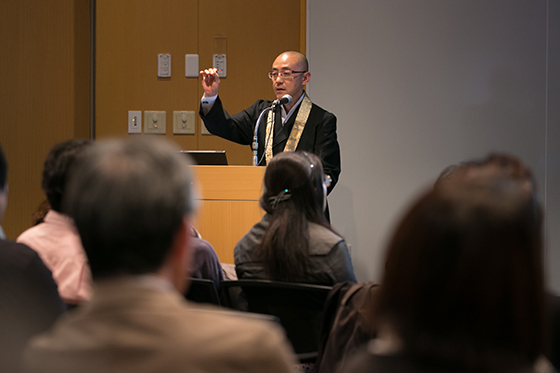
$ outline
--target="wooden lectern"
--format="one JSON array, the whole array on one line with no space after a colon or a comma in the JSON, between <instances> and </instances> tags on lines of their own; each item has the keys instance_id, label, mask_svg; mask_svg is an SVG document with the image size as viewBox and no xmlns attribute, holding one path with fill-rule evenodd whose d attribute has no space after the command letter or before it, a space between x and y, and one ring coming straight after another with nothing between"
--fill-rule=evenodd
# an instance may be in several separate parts
<instances>
[{"instance_id":1,"label":"wooden lectern","mask_svg":"<svg viewBox=\"0 0 560 373\"><path fill-rule=\"evenodd\" d=\"M216 251L221 262L233 264L233 250L235 245L251 227L261 219L264 214L258 203L263 191L262 186L265 167L247 166L194 166L195 177L198 181L200 195L199 199L200 203L196 220L194 224L204 239L211 243Z\"/></svg>"}]
</instances>

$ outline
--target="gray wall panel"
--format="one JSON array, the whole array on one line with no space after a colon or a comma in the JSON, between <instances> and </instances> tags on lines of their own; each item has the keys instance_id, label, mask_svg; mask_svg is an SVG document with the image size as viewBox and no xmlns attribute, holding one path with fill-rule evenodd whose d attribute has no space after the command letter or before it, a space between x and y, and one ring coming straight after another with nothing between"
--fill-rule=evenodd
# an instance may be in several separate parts
<instances>
[{"instance_id":1,"label":"gray wall panel","mask_svg":"<svg viewBox=\"0 0 560 373\"><path fill-rule=\"evenodd\" d=\"M352 247L353 262L360 280L379 280L385 245L398 217L418 193L430 185L444 167L462 160L483 156L492 151L505 151L519 156L534 169L541 197L545 198L545 186L547 130L546 126L547 0L463 0L382 0L368 1L308 0L308 53L312 75L308 91L313 101L337 115L339 138L342 150L342 172L340 181L329 200L334 227L344 235ZM549 181L548 190L560 188L560 181ZM550 236L550 245L558 246L560 237ZM560 284L560 277L553 281Z\"/></svg>"}]
</instances>

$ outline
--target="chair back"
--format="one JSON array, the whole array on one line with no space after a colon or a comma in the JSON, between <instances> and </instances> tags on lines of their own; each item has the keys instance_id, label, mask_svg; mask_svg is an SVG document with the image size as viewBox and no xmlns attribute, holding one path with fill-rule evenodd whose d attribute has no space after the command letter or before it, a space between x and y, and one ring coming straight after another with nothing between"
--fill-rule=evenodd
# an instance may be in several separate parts
<instances>
[{"instance_id":1,"label":"chair back","mask_svg":"<svg viewBox=\"0 0 560 373\"><path fill-rule=\"evenodd\" d=\"M208 279L190 278L190 286L185 295L185 299L199 303L208 303L217 305L221 305L220 299L218 293L215 283L211 280Z\"/></svg>"},{"instance_id":2,"label":"chair back","mask_svg":"<svg viewBox=\"0 0 560 373\"><path fill-rule=\"evenodd\" d=\"M277 316L295 350L298 355L309 354L316 356L317 351L324 304L331 287L318 285L280 282L264 280L238 280L236 281L225 281L221 283L225 305L231 308L252 312ZM236 300L240 293L242 302Z\"/></svg>"}]
</instances>

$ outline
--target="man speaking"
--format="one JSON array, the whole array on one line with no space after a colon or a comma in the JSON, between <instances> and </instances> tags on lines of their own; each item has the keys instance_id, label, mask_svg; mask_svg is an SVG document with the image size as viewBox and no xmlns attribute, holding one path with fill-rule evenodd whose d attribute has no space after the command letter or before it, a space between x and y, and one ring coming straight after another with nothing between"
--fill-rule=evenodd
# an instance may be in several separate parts
<instances>
[{"instance_id":1,"label":"man speaking","mask_svg":"<svg viewBox=\"0 0 560 373\"><path fill-rule=\"evenodd\" d=\"M258 165L266 165L275 154L285 151L305 150L318 155L321 159L325 173L333 180L327 192L333 189L338 180L340 172L340 151L336 131L336 116L313 104L305 92L304 87L310 80L307 57L297 51L288 51L279 55L273 62L272 69L269 74L277 101L259 100L246 110L231 116L225 111L218 95L220 80L216 69L210 68L200 72L204 94L201 101L200 115L208 130L213 134L234 142L245 145L250 145L257 150L253 162ZM259 125L255 131L260 116Z\"/></svg>"}]
</instances>

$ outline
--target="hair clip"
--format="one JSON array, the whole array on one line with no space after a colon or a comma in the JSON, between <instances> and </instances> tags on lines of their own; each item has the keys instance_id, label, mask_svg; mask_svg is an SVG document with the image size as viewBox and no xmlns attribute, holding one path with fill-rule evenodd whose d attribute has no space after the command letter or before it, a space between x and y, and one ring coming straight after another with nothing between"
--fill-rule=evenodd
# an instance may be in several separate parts
<instances>
[{"instance_id":1,"label":"hair clip","mask_svg":"<svg viewBox=\"0 0 560 373\"><path fill-rule=\"evenodd\" d=\"M269 202L271 206L272 209L275 210L280 202L285 201L291 198L291 194L289 190L288 189L283 189L278 195L269 198Z\"/></svg>"}]
</instances>

